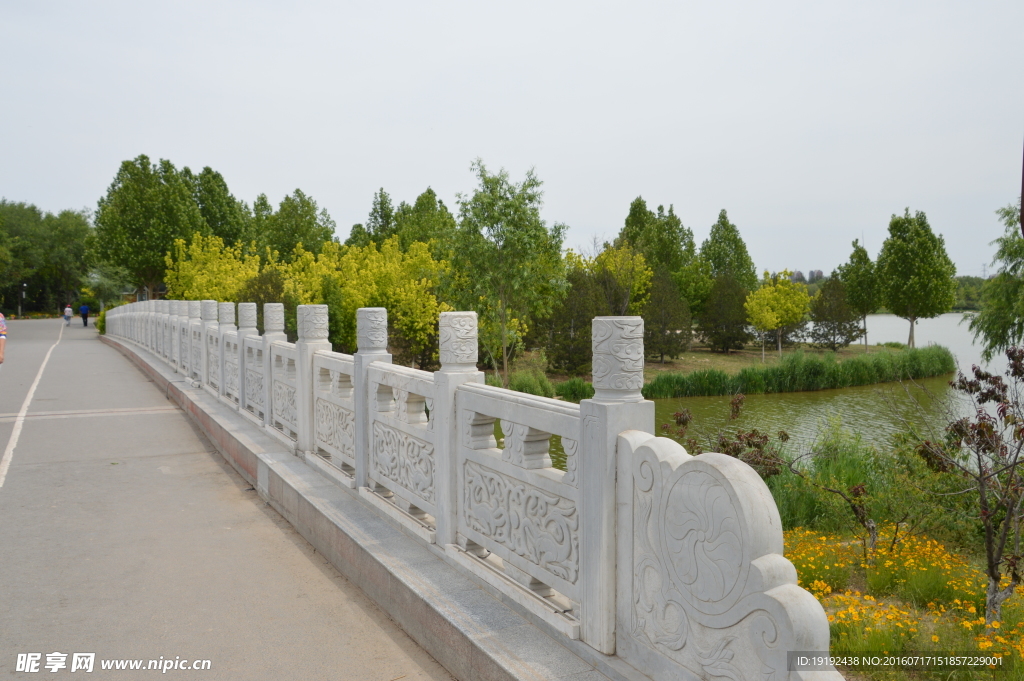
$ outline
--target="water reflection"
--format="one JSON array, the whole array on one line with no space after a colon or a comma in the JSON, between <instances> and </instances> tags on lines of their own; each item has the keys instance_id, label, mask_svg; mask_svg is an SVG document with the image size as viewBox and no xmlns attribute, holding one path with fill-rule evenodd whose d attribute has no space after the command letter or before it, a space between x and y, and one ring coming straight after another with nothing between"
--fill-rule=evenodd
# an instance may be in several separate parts
<instances>
[{"instance_id":1,"label":"water reflection","mask_svg":"<svg viewBox=\"0 0 1024 681\"><path fill-rule=\"evenodd\" d=\"M672 413L688 408L695 417L689 435L714 433L723 428L753 428L772 433L784 430L791 436L795 449L806 451L828 419L838 417L846 428L861 434L865 440L883 448L889 446L894 435L912 425L923 433L941 433L949 408L963 415L968 408L947 385L952 375L920 380L915 384L890 383L836 390L747 396L742 416L735 421L729 422L729 396L656 400L656 427L673 422ZM980 350L958 312L919 322L915 330L916 343L920 347L933 343L944 345L954 353L961 367L969 371L971 364L982 364ZM871 344L891 341L906 342L909 331L909 322L891 315L873 315L868 317L868 337ZM991 371L1004 371L1006 363L1004 357L996 359L986 367Z\"/></svg>"}]
</instances>

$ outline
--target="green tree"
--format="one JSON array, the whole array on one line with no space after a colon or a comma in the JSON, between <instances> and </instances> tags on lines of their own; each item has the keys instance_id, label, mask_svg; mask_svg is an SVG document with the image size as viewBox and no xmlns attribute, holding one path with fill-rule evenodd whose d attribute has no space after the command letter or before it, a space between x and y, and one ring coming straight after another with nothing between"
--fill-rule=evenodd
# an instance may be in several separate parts
<instances>
[{"instance_id":1,"label":"green tree","mask_svg":"<svg viewBox=\"0 0 1024 681\"><path fill-rule=\"evenodd\" d=\"M483 346L495 364L501 366L504 385L508 386L508 370L512 352L526 325L548 312L564 290L565 278L561 247L566 227L557 223L549 229L540 216L542 201L541 182L531 169L521 183L512 182L505 170L490 174L478 158L471 167L480 184L470 196L459 195L460 221L453 265L461 285L453 288L459 298L460 309L475 309L480 317Z\"/></svg>"},{"instance_id":2,"label":"green tree","mask_svg":"<svg viewBox=\"0 0 1024 681\"><path fill-rule=\"evenodd\" d=\"M165 254L170 251L175 239L188 238L195 232L207 233L206 223L192 196L192 187L170 161L161 159L158 164L151 163L147 156L141 155L135 159L123 162L105 196L99 200L95 220L96 235L95 250L99 259L128 271L133 285L144 287L152 299L163 280Z\"/></svg>"},{"instance_id":3,"label":"green tree","mask_svg":"<svg viewBox=\"0 0 1024 681\"><path fill-rule=\"evenodd\" d=\"M712 278L728 275L735 279L739 285L749 291L757 288L758 282L755 267L737 227L729 221L725 209L720 211L717 222L712 226L708 239L703 242L700 249L700 256L708 263Z\"/></svg>"},{"instance_id":4,"label":"green tree","mask_svg":"<svg viewBox=\"0 0 1024 681\"><path fill-rule=\"evenodd\" d=\"M385 241L397 233L396 214L390 195L381 187L374 195L368 220L365 224L354 225L349 237L345 242L345 245L353 245L362 247L371 242L379 246Z\"/></svg>"},{"instance_id":5,"label":"green tree","mask_svg":"<svg viewBox=\"0 0 1024 681\"><path fill-rule=\"evenodd\" d=\"M850 306L847 300L846 284L834 273L831 277L825 280L818 292L811 301L810 310L813 327L810 334L812 342L818 347L828 348L833 351L846 346L861 336L858 315Z\"/></svg>"},{"instance_id":6,"label":"green tree","mask_svg":"<svg viewBox=\"0 0 1024 681\"><path fill-rule=\"evenodd\" d=\"M699 319L702 315L709 295L714 282L714 278L709 262L699 255L696 255L685 264L682 269L673 274L682 297L688 301L690 311L692 316Z\"/></svg>"},{"instance_id":7,"label":"green tree","mask_svg":"<svg viewBox=\"0 0 1024 681\"><path fill-rule=\"evenodd\" d=\"M967 311L976 311L980 309L981 297L981 293L985 280L980 277L965 275L956 277L957 285L956 301L954 305L954 310Z\"/></svg>"},{"instance_id":8,"label":"green tree","mask_svg":"<svg viewBox=\"0 0 1024 681\"><path fill-rule=\"evenodd\" d=\"M648 354L657 355L663 364L666 355L673 358L677 357L689 347L692 334L692 322L687 301L680 296L678 288L667 268L660 266L655 270L652 280L649 298L643 312L645 340L645 350Z\"/></svg>"},{"instance_id":9,"label":"green tree","mask_svg":"<svg viewBox=\"0 0 1024 681\"><path fill-rule=\"evenodd\" d=\"M325 209L319 209L314 199L297 188L292 195L284 197L275 213L263 216L262 244L279 253L283 259L291 259L298 244L302 244L304 250L314 254L319 254L325 242L332 241L334 237L335 224ZM259 206L260 211L265 210L264 206ZM262 221L256 217L257 224Z\"/></svg>"},{"instance_id":10,"label":"green tree","mask_svg":"<svg viewBox=\"0 0 1024 681\"><path fill-rule=\"evenodd\" d=\"M751 339L747 327L747 317L744 305L748 291L730 274L722 274L715 279L707 300L704 313L698 324L699 332L712 351L728 352L733 349L742 349L744 343Z\"/></svg>"},{"instance_id":11,"label":"green tree","mask_svg":"<svg viewBox=\"0 0 1024 681\"><path fill-rule=\"evenodd\" d=\"M72 302L77 296L89 272L90 263L87 245L91 239L92 228L87 214L83 211L65 210L56 215L48 214L43 219L42 227L48 238L48 245L39 264L38 274L59 294L59 301L65 304Z\"/></svg>"},{"instance_id":12,"label":"green tree","mask_svg":"<svg viewBox=\"0 0 1024 681\"><path fill-rule=\"evenodd\" d=\"M602 314L619 316L639 313L646 305L652 274L643 255L627 245L617 247L611 246L604 249L590 264L596 276L599 287L603 291L606 303Z\"/></svg>"},{"instance_id":13,"label":"green tree","mask_svg":"<svg viewBox=\"0 0 1024 681\"><path fill-rule=\"evenodd\" d=\"M450 259L457 226L454 216L429 186L415 201L412 205L402 202L397 209L394 216L395 230L399 237L401 247L407 251L412 243L419 242L431 244L431 251L435 259Z\"/></svg>"},{"instance_id":14,"label":"green tree","mask_svg":"<svg viewBox=\"0 0 1024 681\"><path fill-rule=\"evenodd\" d=\"M591 331L593 318L605 314L605 297L590 262L570 251L566 254L567 290L565 297L555 304L551 313L538 323L535 336L546 348L550 368L572 376L590 373L592 357Z\"/></svg>"},{"instance_id":15,"label":"green tree","mask_svg":"<svg viewBox=\"0 0 1024 681\"><path fill-rule=\"evenodd\" d=\"M207 166L196 176L188 167L182 168L182 176L190 184L193 198L208 228L213 235L220 237L229 245L246 242L251 238L249 232L251 220L247 206L232 195L222 175Z\"/></svg>"},{"instance_id":16,"label":"green tree","mask_svg":"<svg viewBox=\"0 0 1024 681\"><path fill-rule=\"evenodd\" d=\"M791 272L784 270L771 276L765 270L761 287L747 296L744 307L752 324L761 332L775 331L779 355L781 359L783 328L798 324L808 311L810 300L804 285L791 281ZM764 354L763 340L761 350Z\"/></svg>"},{"instance_id":17,"label":"green tree","mask_svg":"<svg viewBox=\"0 0 1024 681\"><path fill-rule=\"evenodd\" d=\"M956 284L956 269L946 252L943 238L933 233L923 212L918 211L912 216L907 208L903 216L893 215L889 227L889 236L884 243L878 259L877 274L883 303L892 313L911 322L908 347L914 347L914 327L918 319L934 317L950 310L955 302Z\"/></svg>"},{"instance_id":18,"label":"green tree","mask_svg":"<svg viewBox=\"0 0 1024 681\"><path fill-rule=\"evenodd\" d=\"M692 231L685 227L674 211L674 207L670 205L667 212L659 205L656 213L648 209L643 197L637 197L632 203L624 225L616 241L616 245L628 245L643 254L649 266L653 269L663 268L673 275L678 272L695 256L696 250Z\"/></svg>"},{"instance_id":19,"label":"green tree","mask_svg":"<svg viewBox=\"0 0 1024 681\"><path fill-rule=\"evenodd\" d=\"M997 249L993 263L999 266L996 275L984 283L981 293L980 311L970 320L970 328L975 338L983 341L983 357L987 362L998 352L1002 352L1024 341L1024 239L1021 235L1020 220L1020 198L1017 205L1010 204L996 211L1005 228L1004 234L993 242Z\"/></svg>"},{"instance_id":20,"label":"green tree","mask_svg":"<svg viewBox=\"0 0 1024 681\"><path fill-rule=\"evenodd\" d=\"M862 320L864 345L867 346L867 339L866 316L872 313L879 307L880 289L876 268L865 248L857 240L852 242L853 250L849 261L838 268L838 277L844 282L848 303Z\"/></svg>"}]
</instances>

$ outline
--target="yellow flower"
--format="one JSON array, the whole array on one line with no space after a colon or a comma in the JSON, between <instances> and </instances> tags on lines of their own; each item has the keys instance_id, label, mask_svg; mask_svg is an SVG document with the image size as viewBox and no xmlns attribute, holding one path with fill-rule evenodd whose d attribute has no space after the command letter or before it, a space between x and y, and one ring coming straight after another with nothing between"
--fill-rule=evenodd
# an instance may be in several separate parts
<instances>
[{"instance_id":1,"label":"yellow flower","mask_svg":"<svg viewBox=\"0 0 1024 681\"><path fill-rule=\"evenodd\" d=\"M939 636L935 635L932 636L932 641L934 642L938 642L939 640Z\"/></svg>"}]
</instances>

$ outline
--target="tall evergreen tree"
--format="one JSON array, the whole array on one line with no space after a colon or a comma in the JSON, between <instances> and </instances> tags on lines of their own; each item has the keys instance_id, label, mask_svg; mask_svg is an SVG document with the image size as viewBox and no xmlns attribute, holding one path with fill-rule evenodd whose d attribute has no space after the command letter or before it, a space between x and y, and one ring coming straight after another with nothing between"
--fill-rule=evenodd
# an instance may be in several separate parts
<instances>
[{"instance_id":1,"label":"tall evergreen tree","mask_svg":"<svg viewBox=\"0 0 1024 681\"><path fill-rule=\"evenodd\" d=\"M708 239L703 242L700 249L700 255L709 265L712 277L717 278L727 274L735 279L739 285L749 291L757 288L758 280L755 267L737 227L729 221L725 209L720 211L717 222L712 226Z\"/></svg>"},{"instance_id":2,"label":"tall evergreen tree","mask_svg":"<svg viewBox=\"0 0 1024 681\"><path fill-rule=\"evenodd\" d=\"M645 351L649 354L658 356L663 364L666 355L672 358L677 357L689 347L692 335L692 325L688 302L680 296L678 288L670 273L663 265L654 270L649 297L643 313L645 340Z\"/></svg>"},{"instance_id":3,"label":"tall evergreen tree","mask_svg":"<svg viewBox=\"0 0 1024 681\"><path fill-rule=\"evenodd\" d=\"M207 166L197 176L188 167L182 168L182 176L191 187L193 198L211 233L222 238L229 245L246 242L250 238L249 233L251 219L247 206L230 193L226 182L220 173Z\"/></svg>"},{"instance_id":4,"label":"tall evergreen tree","mask_svg":"<svg viewBox=\"0 0 1024 681\"><path fill-rule=\"evenodd\" d=\"M910 323L908 345L914 348L914 327L918 319L934 317L952 309L956 292L956 269L946 252L943 238L933 233L923 212L917 211L912 217L907 207L903 216L893 215L889 227L889 236L884 243L878 259L877 272L883 304L892 312Z\"/></svg>"},{"instance_id":5,"label":"tall evergreen tree","mask_svg":"<svg viewBox=\"0 0 1024 681\"><path fill-rule=\"evenodd\" d=\"M698 325L698 329L704 340L713 351L727 352L733 349L741 349L750 338L747 326L747 317L744 305L748 292L731 274L725 273L716 278L709 294L703 315Z\"/></svg>"}]
</instances>

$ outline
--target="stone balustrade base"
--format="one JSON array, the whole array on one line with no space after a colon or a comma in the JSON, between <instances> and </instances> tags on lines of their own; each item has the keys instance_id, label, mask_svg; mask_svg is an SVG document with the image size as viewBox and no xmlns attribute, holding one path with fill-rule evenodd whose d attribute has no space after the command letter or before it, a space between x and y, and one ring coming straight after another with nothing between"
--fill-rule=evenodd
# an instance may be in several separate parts
<instances>
[{"instance_id":1,"label":"stone balustrade base","mask_svg":"<svg viewBox=\"0 0 1024 681\"><path fill-rule=\"evenodd\" d=\"M483 581L456 569L442 547L426 546L359 497L360 490L327 478L287 449L283 442L167 366L162 360L137 346L104 335L101 340L124 354L193 419L224 457L310 544L373 600L419 644L456 677L464 681L492 680L637 681L648 678L615 656L604 656L583 643L567 639L527 610Z\"/></svg>"}]
</instances>

